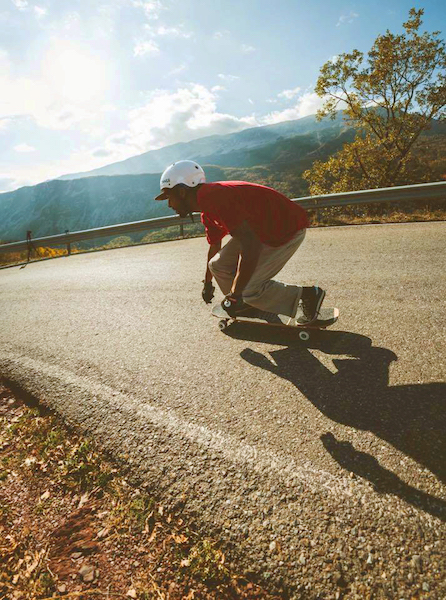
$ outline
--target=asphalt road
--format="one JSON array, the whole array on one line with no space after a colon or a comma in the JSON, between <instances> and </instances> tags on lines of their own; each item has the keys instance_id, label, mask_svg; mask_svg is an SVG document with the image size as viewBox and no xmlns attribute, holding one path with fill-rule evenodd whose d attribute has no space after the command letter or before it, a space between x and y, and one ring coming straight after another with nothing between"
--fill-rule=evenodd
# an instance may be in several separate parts
<instances>
[{"instance_id":1,"label":"asphalt road","mask_svg":"<svg viewBox=\"0 0 446 600\"><path fill-rule=\"evenodd\" d=\"M0 270L0 372L98 438L108 450L127 459L163 502L191 514L205 530L220 535L244 568L256 571L273 587L282 585L293 598L367 597L372 591L376 598L444 598L446 496L445 259L446 222L318 229L310 230L303 245L279 276L283 281L326 288L325 306L338 306L342 316L332 329L315 334L308 343L300 342L295 332L237 323L222 334L201 297L207 247L203 238L80 255Z\"/></svg>"}]
</instances>

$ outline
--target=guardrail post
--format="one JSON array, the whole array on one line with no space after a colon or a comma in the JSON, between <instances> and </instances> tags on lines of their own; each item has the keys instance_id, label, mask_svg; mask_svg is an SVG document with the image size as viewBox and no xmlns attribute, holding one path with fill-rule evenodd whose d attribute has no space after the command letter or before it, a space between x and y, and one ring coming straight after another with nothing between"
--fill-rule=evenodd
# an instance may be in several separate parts
<instances>
[{"instance_id":1,"label":"guardrail post","mask_svg":"<svg viewBox=\"0 0 446 600\"><path fill-rule=\"evenodd\" d=\"M31 237L32 231L30 230L28 230L26 236L27 234L27 262L30 262L31 251L32 247Z\"/></svg>"},{"instance_id":2,"label":"guardrail post","mask_svg":"<svg viewBox=\"0 0 446 600\"><path fill-rule=\"evenodd\" d=\"M69 257L71 254L71 243L69 242L67 242L67 253ZM68 234L69 232L69 230L65 230L65 234Z\"/></svg>"}]
</instances>

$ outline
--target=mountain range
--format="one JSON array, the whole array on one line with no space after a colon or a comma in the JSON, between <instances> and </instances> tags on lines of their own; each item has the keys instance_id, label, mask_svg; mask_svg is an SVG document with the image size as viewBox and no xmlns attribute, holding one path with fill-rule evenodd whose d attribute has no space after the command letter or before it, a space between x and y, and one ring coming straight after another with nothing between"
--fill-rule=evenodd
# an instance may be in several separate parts
<instances>
[{"instance_id":1,"label":"mountain range","mask_svg":"<svg viewBox=\"0 0 446 600\"><path fill-rule=\"evenodd\" d=\"M309 168L316 159L325 160L354 138L355 132L345 124L342 113L338 113L336 119L317 121L315 116L268 126L252 128L228 135L215 135L155 150L88 172L65 175L58 179L0 194L0 241L5 242L25 239L27 230L31 230L34 238L57 234L67 230L76 231L173 214L164 202L157 202L152 199L159 193L160 174L167 165L184 158L195 160L203 166L208 181L237 180L251 181L274 187L289 197L308 195L308 187L302 176L303 171ZM446 124L434 122L432 128L423 134L422 154L433 165L437 160L439 172L446 172Z\"/></svg>"},{"instance_id":2,"label":"mountain range","mask_svg":"<svg viewBox=\"0 0 446 600\"><path fill-rule=\"evenodd\" d=\"M185 159L194 160L202 164L239 167L244 166L252 166L246 155L253 151L290 138L312 134L317 138L320 133L329 129L332 135L347 128L341 110L334 120L325 119L318 122L314 115L299 119L266 126L250 128L232 134L207 136L185 143L180 143L147 152L140 155L87 172L64 175L58 178L64 180L103 175L120 175L150 173L160 173L170 164L176 161Z\"/></svg>"}]
</instances>

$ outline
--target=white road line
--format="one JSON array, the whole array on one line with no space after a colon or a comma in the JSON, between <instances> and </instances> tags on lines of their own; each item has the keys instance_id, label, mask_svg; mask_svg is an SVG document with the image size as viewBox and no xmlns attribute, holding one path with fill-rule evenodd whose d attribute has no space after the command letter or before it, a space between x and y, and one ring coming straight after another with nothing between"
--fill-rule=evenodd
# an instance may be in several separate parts
<instances>
[{"instance_id":1,"label":"white road line","mask_svg":"<svg viewBox=\"0 0 446 600\"><path fill-rule=\"evenodd\" d=\"M91 381L70 371L43 361L8 352L0 355L0 373L16 382L27 382L27 392L35 393L35 387L40 388L40 399L58 410L58 400L63 408L62 413L76 423L76 414L79 414L79 402L86 402L81 399L87 397L93 405L99 401L111 407L117 417L124 412L133 417L137 414L144 421L164 430L167 434L172 434L222 456L228 461L260 473L272 471L294 487L299 486L314 491L323 490L335 495L353 496L353 486L359 495L363 494L365 489L362 483L343 477L338 477L315 467L308 460L299 465L291 456L241 442L234 436L186 421L170 411L148 404L141 405L140 401L109 386ZM51 390L50 398L46 390ZM47 385L43 385L46 377Z\"/></svg>"}]
</instances>

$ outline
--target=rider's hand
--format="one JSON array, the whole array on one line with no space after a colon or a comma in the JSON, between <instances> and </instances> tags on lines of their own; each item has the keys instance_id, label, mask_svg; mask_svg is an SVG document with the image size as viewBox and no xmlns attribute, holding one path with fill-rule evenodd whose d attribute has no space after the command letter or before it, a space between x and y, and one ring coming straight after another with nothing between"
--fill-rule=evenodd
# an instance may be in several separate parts
<instances>
[{"instance_id":1,"label":"rider's hand","mask_svg":"<svg viewBox=\"0 0 446 600\"><path fill-rule=\"evenodd\" d=\"M204 286L202 292L202 297L205 303L210 304L214 296L215 287L213 286L212 281L207 282L203 280Z\"/></svg>"}]
</instances>

